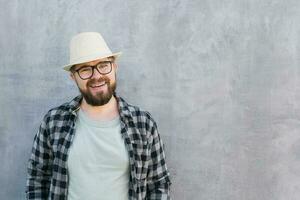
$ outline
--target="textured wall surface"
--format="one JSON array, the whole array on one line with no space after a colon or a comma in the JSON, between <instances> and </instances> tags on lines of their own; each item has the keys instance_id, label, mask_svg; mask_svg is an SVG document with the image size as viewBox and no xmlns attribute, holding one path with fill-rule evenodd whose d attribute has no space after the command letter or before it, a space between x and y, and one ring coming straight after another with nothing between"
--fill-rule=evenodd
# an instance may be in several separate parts
<instances>
[{"instance_id":1,"label":"textured wall surface","mask_svg":"<svg viewBox=\"0 0 300 200\"><path fill-rule=\"evenodd\" d=\"M126 1L98 0L83 1L75 0L62 1L18 0L0 0L0 153L1 157L0 174L0 197L7 200L24 199L27 161L31 150L33 138L44 114L51 108L71 99L78 94L77 88L60 66L68 63L68 48L70 37L81 31L100 31L113 51L124 51L119 61L118 82L118 91L127 101L150 111L158 123L160 132L166 146L167 160L172 177L172 197L176 200L294 200L300 199L300 46L300 0L202 0L194 1L182 0L146 1L130 0Z\"/></svg>"}]
</instances>

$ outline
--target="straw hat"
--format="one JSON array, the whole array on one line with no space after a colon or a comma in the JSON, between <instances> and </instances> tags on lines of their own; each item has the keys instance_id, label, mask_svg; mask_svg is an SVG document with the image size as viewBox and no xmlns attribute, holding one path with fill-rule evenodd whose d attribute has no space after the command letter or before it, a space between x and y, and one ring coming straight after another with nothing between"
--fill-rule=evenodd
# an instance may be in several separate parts
<instances>
[{"instance_id":1,"label":"straw hat","mask_svg":"<svg viewBox=\"0 0 300 200\"><path fill-rule=\"evenodd\" d=\"M121 54L121 52L116 53L112 53L100 33L94 32L84 32L76 35L71 39L70 46L70 59L69 64L64 66L63 69L67 71L71 70L70 69L73 65L88 62L95 60L113 56L113 57L118 58Z\"/></svg>"}]
</instances>

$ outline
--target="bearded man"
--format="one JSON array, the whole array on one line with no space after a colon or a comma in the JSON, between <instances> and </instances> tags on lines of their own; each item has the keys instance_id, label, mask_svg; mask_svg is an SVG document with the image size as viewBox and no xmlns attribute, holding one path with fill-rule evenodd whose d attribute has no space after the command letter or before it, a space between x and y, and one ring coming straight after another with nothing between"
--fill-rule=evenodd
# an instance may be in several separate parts
<instances>
[{"instance_id":1,"label":"bearded man","mask_svg":"<svg viewBox=\"0 0 300 200\"><path fill-rule=\"evenodd\" d=\"M71 101L49 110L43 119L37 133L34 138L32 152L29 159L26 189L27 199L79 200L89 200L170 199L170 176L165 160L164 145L159 135L156 122L147 111L142 110L138 107L129 104L122 98L116 94L116 74L118 67L116 60L121 53L112 53L100 33L92 32L84 32L78 34L71 39L70 46L70 61L68 65L64 66L64 70L69 72L71 78L76 84L81 94Z\"/></svg>"}]
</instances>

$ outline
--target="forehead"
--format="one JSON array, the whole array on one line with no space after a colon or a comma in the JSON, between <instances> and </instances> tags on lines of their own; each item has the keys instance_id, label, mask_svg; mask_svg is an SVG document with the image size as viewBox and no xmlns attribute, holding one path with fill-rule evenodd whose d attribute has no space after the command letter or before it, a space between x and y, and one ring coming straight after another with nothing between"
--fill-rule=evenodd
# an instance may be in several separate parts
<instances>
[{"instance_id":1,"label":"forehead","mask_svg":"<svg viewBox=\"0 0 300 200\"><path fill-rule=\"evenodd\" d=\"M100 62L105 61L111 61L111 59L107 58L101 58L103 59L99 59L88 62L83 63L74 65L72 68L75 70L81 68L83 66L91 66L95 65Z\"/></svg>"}]
</instances>

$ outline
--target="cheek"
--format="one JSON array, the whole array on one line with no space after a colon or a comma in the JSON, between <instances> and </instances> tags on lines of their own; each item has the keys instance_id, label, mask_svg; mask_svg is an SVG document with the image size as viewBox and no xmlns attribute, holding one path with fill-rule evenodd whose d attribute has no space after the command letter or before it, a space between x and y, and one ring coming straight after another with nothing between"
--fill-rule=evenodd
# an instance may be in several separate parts
<instances>
[{"instance_id":1,"label":"cheek","mask_svg":"<svg viewBox=\"0 0 300 200\"><path fill-rule=\"evenodd\" d=\"M116 80L116 72L114 70L108 75L110 76L106 76L112 81L110 82L115 82Z\"/></svg>"},{"instance_id":2,"label":"cheek","mask_svg":"<svg viewBox=\"0 0 300 200\"><path fill-rule=\"evenodd\" d=\"M75 81L78 87L85 90L87 87L86 85L87 81L84 81L80 79L79 81L76 77Z\"/></svg>"},{"instance_id":3,"label":"cheek","mask_svg":"<svg viewBox=\"0 0 300 200\"><path fill-rule=\"evenodd\" d=\"M109 78L111 81L111 82L115 82L115 75L110 75Z\"/></svg>"}]
</instances>

